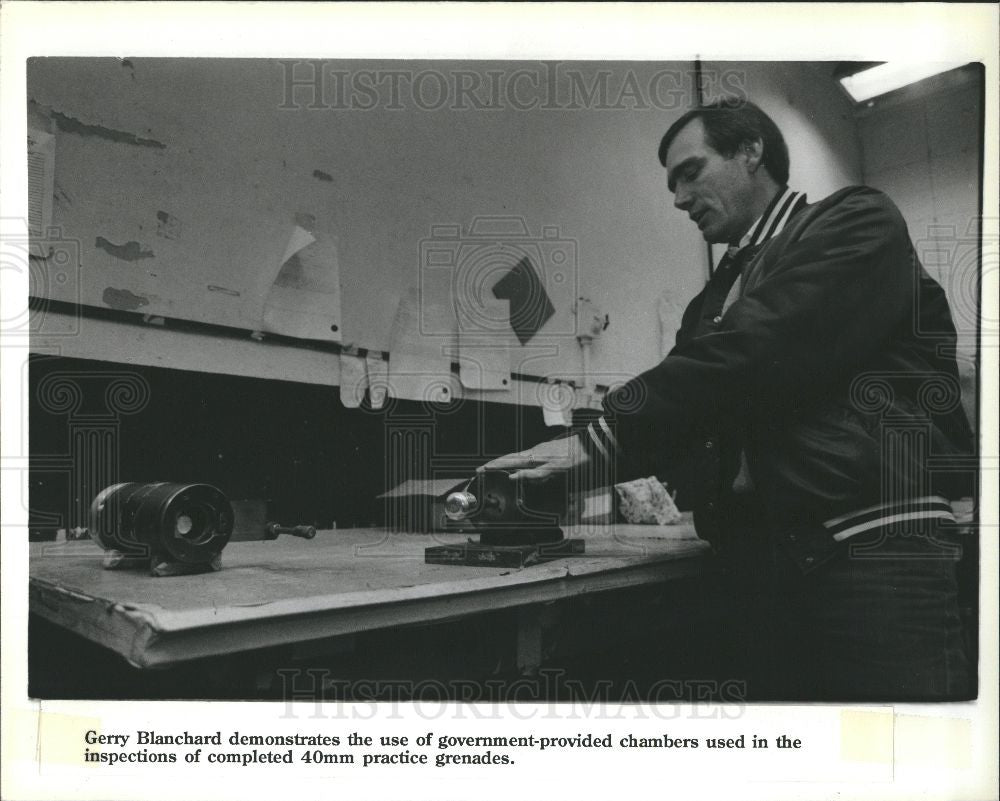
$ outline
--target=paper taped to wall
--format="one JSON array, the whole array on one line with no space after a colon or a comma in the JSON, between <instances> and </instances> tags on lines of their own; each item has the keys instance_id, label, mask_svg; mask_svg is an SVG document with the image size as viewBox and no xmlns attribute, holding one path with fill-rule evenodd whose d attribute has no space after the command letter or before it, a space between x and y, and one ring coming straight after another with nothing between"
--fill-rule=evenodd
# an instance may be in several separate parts
<instances>
[{"instance_id":1,"label":"paper taped to wall","mask_svg":"<svg viewBox=\"0 0 1000 801\"><path fill-rule=\"evenodd\" d=\"M511 391L510 353L519 343L510 323L510 301L485 298L480 305L473 307L463 304L457 305L456 314L458 324L459 374L462 386L474 389Z\"/></svg>"},{"instance_id":2,"label":"paper taped to wall","mask_svg":"<svg viewBox=\"0 0 1000 801\"><path fill-rule=\"evenodd\" d=\"M560 427L569 427L571 424L571 415L559 408L543 407L543 417L545 425L549 427L559 426Z\"/></svg>"},{"instance_id":3,"label":"paper taped to wall","mask_svg":"<svg viewBox=\"0 0 1000 801\"><path fill-rule=\"evenodd\" d=\"M52 225L52 211L54 187L55 161L55 138L52 134L29 126L27 133L28 153L28 171L29 199L28 206L29 234L32 240L36 241L44 237L47 231Z\"/></svg>"},{"instance_id":4,"label":"paper taped to wall","mask_svg":"<svg viewBox=\"0 0 1000 801\"><path fill-rule=\"evenodd\" d=\"M368 375L366 359L352 354L340 353L340 399L345 408L357 408L361 405L368 387Z\"/></svg>"},{"instance_id":5,"label":"paper taped to wall","mask_svg":"<svg viewBox=\"0 0 1000 801\"><path fill-rule=\"evenodd\" d=\"M379 356L368 353L366 357L367 378L368 382L369 401L372 409L381 409L385 401L388 388L388 363Z\"/></svg>"},{"instance_id":6,"label":"paper taped to wall","mask_svg":"<svg viewBox=\"0 0 1000 801\"><path fill-rule=\"evenodd\" d=\"M561 383L548 383L539 385L538 395L543 412L543 418L546 426L555 426L568 427L572 425L572 412L576 402L576 394L573 388L567 384Z\"/></svg>"},{"instance_id":7,"label":"paper taped to wall","mask_svg":"<svg viewBox=\"0 0 1000 801\"><path fill-rule=\"evenodd\" d=\"M412 288L400 299L390 338L389 385L391 394L396 398L441 403L460 397L459 383L451 372L451 362L457 355L457 328L454 309L449 305L438 303L422 298L418 289Z\"/></svg>"},{"instance_id":8,"label":"paper taped to wall","mask_svg":"<svg viewBox=\"0 0 1000 801\"><path fill-rule=\"evenodd\" d=\"M341 342L341 309L338 254L336 240L332 235L321 232L311 233L295 225L285 250L282 265L265 299L263 314L263 330L297 338Z\"/></svg>"},{"instance_id":9,"label":"paper taped to wall","mask_svg":"<svg viewBox=\"0 0 1000 801\"><path fill-rule=\"evenodd\" d=\"M300 226L296 225L293 230L281 260L282 266L294 255L304 248L316 241L315 237L311 233Z\"/></svg>"}]
</instances>

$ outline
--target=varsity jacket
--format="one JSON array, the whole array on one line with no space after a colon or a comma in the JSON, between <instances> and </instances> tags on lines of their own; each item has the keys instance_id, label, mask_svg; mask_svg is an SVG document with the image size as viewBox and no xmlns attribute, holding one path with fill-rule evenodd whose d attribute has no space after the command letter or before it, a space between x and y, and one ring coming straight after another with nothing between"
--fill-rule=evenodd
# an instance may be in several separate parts
<instances>
[{"instance_id":1,"label":"varsity jacket","mask_svg":"<svg viewBox=\"0 0 1000 801\"><path fill-rule=\"evenodd\" d=\"M838 542L873 528L932 518L953 519L948 501L973 493L972 436L962 405L955 355L956 334L943 290L921 267L900 212L886 195L867 187L848 187L811 206L784 190L756 226L772 225L774 236L748 245L721 266L739 274L728 292L720 291L718 274L687 308L674 347L662 362L606 395L602 416L577 433L592 459L613 466L616 481L654 473L679 489L693 507L698 531L710 538L721 505L734 502L740 492L754 492L771 528L805 572L832 557Z\"/></svg>"}]
</instances>

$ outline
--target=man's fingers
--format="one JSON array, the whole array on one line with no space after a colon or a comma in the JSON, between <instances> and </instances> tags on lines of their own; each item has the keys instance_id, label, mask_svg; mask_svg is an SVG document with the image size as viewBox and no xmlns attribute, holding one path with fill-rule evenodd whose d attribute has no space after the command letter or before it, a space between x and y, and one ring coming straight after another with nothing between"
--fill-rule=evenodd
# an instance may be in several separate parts
<instances>
[{"instance_id":1,"label":"man's fingers","mask_svg":"<svg viewBox=\"0 0 1000 801\"><path fill-rule=\"evenodd\" d=\"M488 469L506 469L522 467L528 467L538 464L538 460L532 458L530 452L520 452L499 457L477 468L477 472L482 472Z\"/></svg>"},{"instance_id":2,"label":"man's fingers","mask_svg":"<svg viewBox=\"0 0 1000 801\"><path fill-rule=\"evenodd\" d=\"M529 463L523 459L514 458L514 454L498 458L484 464L477 468L477 472L482 472L486 470L504 469L515 468L521 466L528 466Z\"/></svg>"},{"instance_id":3,"label":"man's fingers","mask_svg":"<svg viewBox=\"0 0 1000 801\"><path fill-rule=\"evenodd\" d=\"M555 471L551 468L547 467L538 467L540 468L521 469L514 472L509 476L512 480L541 481L545 480L551 477Z\"/></svg>"}]
</instances>

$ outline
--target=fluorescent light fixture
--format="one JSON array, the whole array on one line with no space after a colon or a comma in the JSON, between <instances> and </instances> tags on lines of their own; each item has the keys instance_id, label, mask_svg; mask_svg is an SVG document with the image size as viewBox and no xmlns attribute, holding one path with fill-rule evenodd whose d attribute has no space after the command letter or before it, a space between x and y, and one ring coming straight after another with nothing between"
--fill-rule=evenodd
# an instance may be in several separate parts
<instances>
[{"instance_id":1,"label":"fluorescent light fixture","mask_svg":"<svg viewBox=\"0 0 1000 801\"><path fill-rule=\"evenodd\" d=\"M886 62L854 74L840 78L841 83L856 102L863 102L924 79L963 66L966 62L920 63L899 62Z\"/></svg>"}]
</instances>

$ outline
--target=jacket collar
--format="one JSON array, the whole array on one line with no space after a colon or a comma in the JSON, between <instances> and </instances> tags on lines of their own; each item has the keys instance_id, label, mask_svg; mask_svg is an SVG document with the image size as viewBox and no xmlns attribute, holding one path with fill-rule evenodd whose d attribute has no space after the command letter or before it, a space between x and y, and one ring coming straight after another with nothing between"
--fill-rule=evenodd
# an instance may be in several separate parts
<instances>
[{"instance_id":1,"label":"jacket collar","mask_svg":"<svg viewBox=\"0 0 1000 801\"><path fill-rule=\"evenodd\" d=\"M775 195L768 207L736 245L729 248L728 253L733 256L738 252L748 247L752 248L761 245L782 231L790 218L807 204L806 194L792 190L786 186Z\"/></svg>"}]
</instances>

